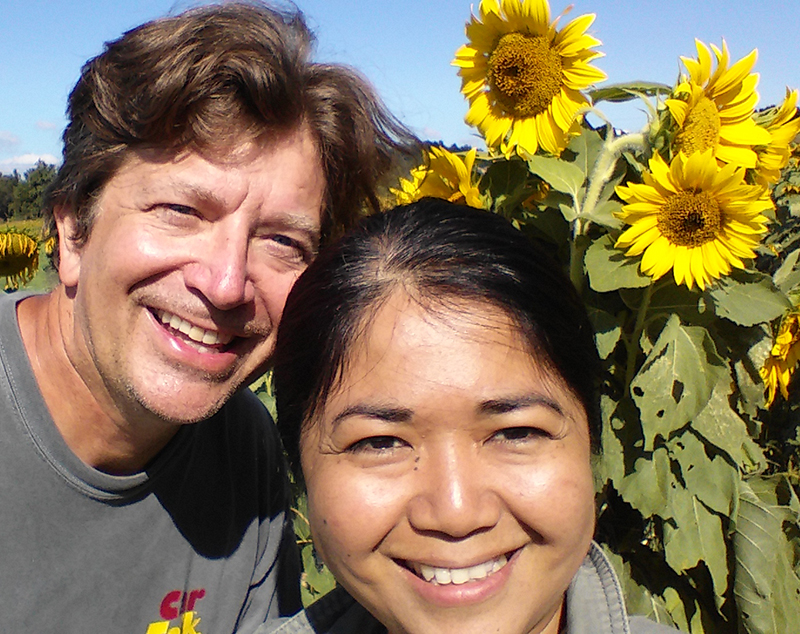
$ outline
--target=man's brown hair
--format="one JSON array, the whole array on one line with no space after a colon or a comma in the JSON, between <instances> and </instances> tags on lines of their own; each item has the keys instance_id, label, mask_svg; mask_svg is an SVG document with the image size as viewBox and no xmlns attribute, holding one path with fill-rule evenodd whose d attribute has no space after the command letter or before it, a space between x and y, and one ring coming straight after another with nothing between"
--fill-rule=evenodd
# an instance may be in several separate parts
<instances>
[{"instance_id":1,"label":"man's brown hair","mask_svg":"<svg viewBox=\"0 0 800 634\"><path fill-rule=\"evenodd\" d=\"M285 133L307 124L319 149L326 183L323 234L336 233L352 225L365 209L379 209L376 187L398 156L416 152L416 140L384 107L367 81L352 69L341 65L316 63L311 60L314 39L300 11L283 11L260 3L232 2L205 6L143 24L106 45L104 52L86 63L70 95L67 111L69 122L64 132L63 162L44 204L51 235L56 236L54 209L61 207L76 217L76 232L71 238L81 245L87 240L91 230L95 200L132 150L154 149L176 154L182 151L224 152L243 140L258 140Z\"/></svg>"}]
</instances>

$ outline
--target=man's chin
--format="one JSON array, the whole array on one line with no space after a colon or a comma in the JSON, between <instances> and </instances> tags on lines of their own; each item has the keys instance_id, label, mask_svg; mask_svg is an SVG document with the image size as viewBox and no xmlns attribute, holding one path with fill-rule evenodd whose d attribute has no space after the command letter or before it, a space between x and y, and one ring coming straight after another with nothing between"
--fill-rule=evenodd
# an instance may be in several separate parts
<instances>
[{"instance_id":1,"label":"man's chin","mask_svg":"<svg viewBox=\"0 0 800 634\"><path fill-rule=\"evenodd\" d=\"M237 389L231 389L210 400L211 395L207 392L193 399L189 394L178 392L173 398L154 398L138 394L137 400L142 408L154 417L170 425L184 425L197 423L206 420L216 414L231 397Z\"/></svg>"}]
</instances>

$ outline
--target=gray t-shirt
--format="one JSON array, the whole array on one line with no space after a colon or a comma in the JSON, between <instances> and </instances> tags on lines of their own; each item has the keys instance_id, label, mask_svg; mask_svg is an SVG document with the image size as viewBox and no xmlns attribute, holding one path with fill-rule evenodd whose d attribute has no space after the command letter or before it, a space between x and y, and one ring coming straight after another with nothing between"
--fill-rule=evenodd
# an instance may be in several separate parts
<instances>
[{"instance_id":1,"label":"gray t-shirt","mask_svg":"<svg viewBox=\"0 0 800 634\"><path fill-rule=\"evenodd\" d=\"M112 476L89 467L70 451L54 424L38 388L17 325L15 305L21 295L0 296L0 630L7 632L45 632L153 634L218 634L254 630L258 623L299 609L299 568L288 518L288 486L277 434L264 406L246 389L236 395L211 419L183 427L143 472L127 476Z\"/></svg>"}]
</instances>

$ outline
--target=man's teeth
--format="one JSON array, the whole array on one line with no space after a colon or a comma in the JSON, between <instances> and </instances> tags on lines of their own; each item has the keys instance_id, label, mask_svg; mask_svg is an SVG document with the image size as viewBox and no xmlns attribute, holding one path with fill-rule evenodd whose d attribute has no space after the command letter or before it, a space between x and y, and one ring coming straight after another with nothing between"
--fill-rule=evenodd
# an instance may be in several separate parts
<instances>
[{"instance_id":1,"label":"man's teeth","mask_svg":"<svg viewBox=\"0 0 800 634\"><path fill-rule=\"evenodd\" d=\"M215 345L220 344L225 345L232 340L232 336L223 334L215 331L206 330L190 323L176 315L160 309L157 313L162 323L182 333L194 341L206 345Z\"/></svg>"},{"instance_id":2,"label":"man's teeth","mask_svg":"<svg viewBox=\"0 0 800 634\"><path fill-rule=\"evenodd\" d=\"M440 568L422 564L415 565L417 572L428 582L434 581L439 585L446 585L451 584L460 585L472 580L480 580L500 570L506 565L508 560L505 554L488 562L465 568Z\"/></svg>"}]
</instances>

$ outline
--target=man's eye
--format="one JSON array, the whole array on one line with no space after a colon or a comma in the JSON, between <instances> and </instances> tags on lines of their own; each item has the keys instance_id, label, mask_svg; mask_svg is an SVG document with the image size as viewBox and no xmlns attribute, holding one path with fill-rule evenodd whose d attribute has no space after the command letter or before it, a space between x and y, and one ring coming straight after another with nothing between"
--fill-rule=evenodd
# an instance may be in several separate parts
<instances>
[{"instance_id":1,"label":"man's eye","mask_svg":"<svg viewBox=\"0 0 800 634\"><path fill-rule=\"evenodd\" d=\"M175 212L182 215L192 215L196 214L196 210L189 206L178 204L171 203L164 206L171 211Z\"/></svg>"},{"instance_id":2,"label":"man's eye","mask_svg":"<svg viewBox=\"0 0 800 634\"><path fill-rule=\"evenodd\" d=\"M387 436L373 436L361 440L354 443L348 447L348 451L353 453L364 452L386 452L403 448L408 445L403 441L397 437Z\"/></svg>"},{"instance_id":3,"label":"man's eye","mask_svg":"<svg viewBox=\"0 0 800 634\"><path fill-rule=\"evenodd\" d=\"M273 241L280 245L292 248L299 247L297 241L289 237L284 235L277 234L270 237Z\"/></svg>"},{"instance_id":4,"label":"man's eye","mask_svg":"<svg viewBox=\"0 0 800 634\"><path fill-rule=\"evenodd\" d=\"M307 245L300 241L284 234L272 234L264 237L268 238L266 242L273 254L285 260L309 263L313 257L311 250Z\"/></svg>"}]
</instances>

